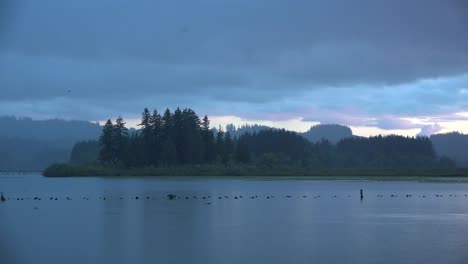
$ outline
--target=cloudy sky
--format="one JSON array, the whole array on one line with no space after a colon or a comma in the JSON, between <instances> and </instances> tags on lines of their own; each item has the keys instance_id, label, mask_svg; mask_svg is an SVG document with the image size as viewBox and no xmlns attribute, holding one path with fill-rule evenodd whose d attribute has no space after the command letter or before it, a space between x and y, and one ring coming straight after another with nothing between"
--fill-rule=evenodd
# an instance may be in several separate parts
<instances>
[{"instance_id":1,"label":"cloudy sky","mask_svg":"<svg viewBox=\"0 0 468 264\"><path fill-rule=\"evenodd\" d=\"M0 115L15 115L48 118L54 117L70 119L102 120L120 115L130 120L137 119L144 106L161 110L178 106L194 108L199 114L208 114L215 123L260 123L302 131L317 123L339 123L351 126L356 134L364 135L396 133L405 135L428 134L455 130L468 133L468 1L460 0L358 0L354 1L308 0L126 0L86 0L74 1L52 0L1 0L0 8Z\"/></svg>"}]
</instances>

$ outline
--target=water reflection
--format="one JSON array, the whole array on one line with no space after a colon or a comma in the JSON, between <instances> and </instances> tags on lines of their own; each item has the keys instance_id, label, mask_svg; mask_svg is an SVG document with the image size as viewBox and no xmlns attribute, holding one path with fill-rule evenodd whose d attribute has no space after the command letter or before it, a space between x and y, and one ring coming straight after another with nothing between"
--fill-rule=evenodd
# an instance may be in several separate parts
<instances>
[{"instance_id":1,"label":"water reflection","mask_svg":"<svg viewBox=\"0 0 468 264\"><path fill-rule=\"evenodd\" d=\"M464 234L468 220L468 185L444 183L328 181L278 181L183 179L171 180L143 178L135 179L98 179L88 178L66 179L47 179L34 175L21 178L0 178L0 185L6 196L23 200L11 199L0 205L0 263L247 263L334 263L460 263L467 259L465 248L468 244L468 238ZM365 198L361 201L359 195L360 188L365 189ZM173 201L166 198L171 192L178 195ZM58 197L51 201L47 197ZM37 196L42 200L32 199Z\"/></svg>"}]
</instances>

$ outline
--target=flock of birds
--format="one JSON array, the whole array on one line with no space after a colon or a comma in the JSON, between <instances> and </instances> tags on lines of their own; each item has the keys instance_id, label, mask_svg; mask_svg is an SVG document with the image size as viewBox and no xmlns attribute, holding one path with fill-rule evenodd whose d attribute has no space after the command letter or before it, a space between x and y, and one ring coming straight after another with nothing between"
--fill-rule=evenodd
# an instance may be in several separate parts
<instances>
[{"instance_id":1,"label":"flock of birds","mask_svg":"<svg viewBox=\"0 0 468 264\"><path fill-rule=\"evenodd\" d=\"M259 199L263 198L268 199L282 198L286 199L297 198L303 198L301 199L309 198L309 196L305 195L294 196L290 195L284 195L280 196L270 195L260 196L256 195L242 196L244 195L228 196L230 195L217 196L205 195L207 196L183 195L169 194L163 199L172 200L176 200L180 199L185 200L194 200L198 199L208 201L228 199L232 199L236 200L243 199ZM33 197L21 197L7 198L0 192L0 202L4 202L7 200L14 200L18 201L31 200L37 201L46 200L54 201L63 200L69 201L73 200L70 196L60 197L55 196L41 197L37 196ZM146 196L117 197L109 196L99 196L98 199L103 201L113 199L124 200L128 199L133 200L153 200L157 199L156 197ZM394 198L402 197L407 198L415 197L422 198L426 198L430 197L441 198L445 196L441 194L427 195L416 195L408 194L400 196L395 194L391 194L386 197ZM346 198L350 198L353 196L349 195L343 196L333 195L328 198L338 198L342 197ZM87 201L92 199L92 197L84 196L80 199ZM310 196L310 198L317 199L322 197L320 194L315 196ZM377 194L376 198L382 198L386 196L381 194ZM449 194L451 195L446 195L446 197L457 197L457 194ZM362 190L361 189L360 196L362 201L364 197ZM464 193L464 197L468 197L468 195ZM211 204L211 202L206 202L206 204Z\"/></svg>"}]
</instances>

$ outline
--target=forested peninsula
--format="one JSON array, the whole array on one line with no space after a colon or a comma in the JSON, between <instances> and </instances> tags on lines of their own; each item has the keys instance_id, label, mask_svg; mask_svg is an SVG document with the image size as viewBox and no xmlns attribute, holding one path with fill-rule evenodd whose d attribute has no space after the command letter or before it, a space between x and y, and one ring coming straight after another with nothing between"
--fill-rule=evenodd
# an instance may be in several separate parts
<instances>
[{"instance_id":1,"label":"forested peninsula","mask_svg":"<svg viewBox=\"0 0 468 264\"><path fill-rule=\"evenodd\" d=\"M326 140L311 142L298 133L281 129L269 129L251 133L246 133L234 136L220 128L211 128L209 117L200 118L192 109L177 109L173 112L167 109L161 115L156 109L152 112L146 108L142 114L140 129L129 132L124 120L120 117L113 122L109 119L102 128L102 132L98 141L79 142L75 145L72 156L78 156L87 162L53 164L43 171L43 175L53 177L80 176L467 176L466 170L457 168L451 159L437 156L431 142L427 137L377 136L368 138L353 136L345 138L333 143Z\"/></svg>"}]
</instances>

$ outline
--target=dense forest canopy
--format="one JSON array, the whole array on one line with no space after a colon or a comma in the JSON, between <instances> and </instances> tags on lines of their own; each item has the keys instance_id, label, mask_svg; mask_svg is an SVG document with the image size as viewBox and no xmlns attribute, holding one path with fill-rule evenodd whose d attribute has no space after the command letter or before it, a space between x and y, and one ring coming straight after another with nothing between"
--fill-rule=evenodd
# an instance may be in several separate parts
<instances>
[{"instance_id":1,"label":"dense forest canopy","mask_svg":"<svg viewBox=\"0 0 468 264\"><path fill-rule=\"evenodd\" d=\"M468 156L466 151L468 144L468 135L453 133L432 135L429 142L424 138L406 138L398 136L364 138L349 136L350 129L344 126L334 125L321 125L312 127L309 131L301 134L261 125L245 125L238 127L229 124L224 128L211 128L208 117L200 118L192 109L178 110L172 112L167 110L163 113L144 111L140 129L126 128L123 120L119 120L121 131L126 132L122 135L120 147L113 147L103 151L119 156L106 161L103 155L100 159L103 145L99 139L104 127L97 124L83 121L45 120L33 120L29 118L0 117L3 124L0 133L0 170L42 170L51 163L68 161L72 164L106 163L132 167L159 166L171 166L189 164L252 164L264 166L268 164L299 166L307 168L350 168L367 167L372 168L395 167L449 166L454 164L444 156L456 162L457 166L468 167ZM111 123L112 128L116 125L115 121ZM109 123L106 130L110 130Z\"/></svg>"},{"instance_id":2,"label":"dense forest canopy","mask_svg":"<svg viewBox=\"0 0 468 264\"><path fill-rule=\"evenodd\" d=\"M257 133L264 130L275 130L278 128L275 128L263 125L253 124L245 124L237 127L233 124L229 124L225 126L225 131L230 133L232 137L238 137L244 134L248 133L250 134ZM215 129L215 133L217 131L216 127Z\"/></svg>"},{"instance_id":3,"label":"dense forest canopy","mask_svg":"<svg viewBox=\"0 0 468 264\"><path fill-rule=\"evenodd\" d=\"M333 144L326 140L311 142L298 133L279 129L261 129L257 131L240 133L233 136L230 131L240 131L232 127L212 129L207 115L201 118L192 110L178 108L172 113L168 108L163 114L145 109L142 114L140 128L136 133L129 134L123 118L114 121L109 120L104 124L99 140L84 142L76 145L72 154L72 163L84 163L97 159L99 163L109 166L121 166L130 168L143 167L167 167L183 165L212 164L228 166L235 164L253 164L266 167L289 166L313 169L322 168L382 168L386 169L405 168L431 168L454 167L453 162L446 158L438 158L430 140L426 137L378 136L369 138L359 137L345 137ZM349 135L349 130L342 135Z\"/></svg>"}]
</instances>

